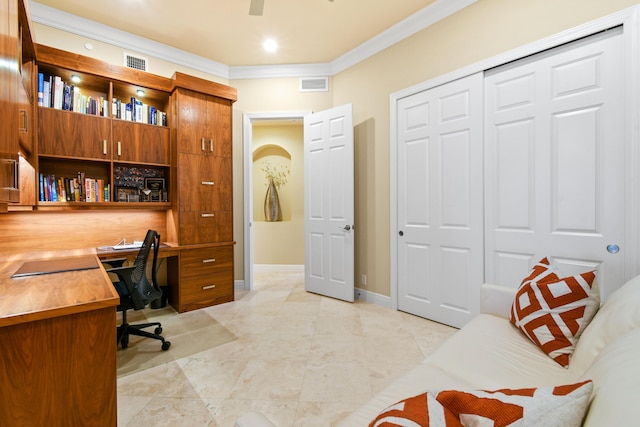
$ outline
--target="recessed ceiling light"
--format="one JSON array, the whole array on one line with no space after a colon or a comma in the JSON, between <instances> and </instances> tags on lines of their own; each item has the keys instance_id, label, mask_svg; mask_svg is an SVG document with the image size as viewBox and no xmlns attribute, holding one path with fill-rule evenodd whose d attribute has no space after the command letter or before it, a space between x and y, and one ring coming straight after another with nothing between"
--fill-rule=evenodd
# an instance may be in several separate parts
<instances>
[{"instance_id":1,"label":"recessed ceiling light","mask_svg":"<svg viewBox=\"0 0 640 427\"><path fill-rule=\"evenodd\" d=\"M276 41L272 39L266 39L263 44L263 48L268 52L274 52L278 49L278 45Z\"/></svg>"}]
</instances>

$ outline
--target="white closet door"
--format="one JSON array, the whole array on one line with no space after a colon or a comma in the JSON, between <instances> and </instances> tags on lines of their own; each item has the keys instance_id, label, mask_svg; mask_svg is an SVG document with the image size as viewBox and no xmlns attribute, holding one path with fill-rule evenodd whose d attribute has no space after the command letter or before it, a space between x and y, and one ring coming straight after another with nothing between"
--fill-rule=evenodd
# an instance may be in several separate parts
<instances>
[{"instance_id":1,"label":"white closet door","mask_svg":"<svg viewBox=\"0 0 640 427\"><path fill-rule=\"evenodd\" d=\"M453 326L461 326L479 312L479 290L483 280L483 190L482 97L483 77L480 73L399 100L397 112L398 178L398 309Z\"/></svg>"},{"instance_id":2,"label":"white closet door","mask_svg":"<svg viewBox=\"0 0 640 427\"><path fill-rule=\"evenodd\" d=\"M571 274L593 268L598 268L602 296L605 298L624 282L624 226L624 127L624 74L623 39L621 30L612 30L498 68L486 74L485 86L486 202L486 280L490 282L517 287L531 266L542 256L550 256L564 273ZM616 246L620 248L620 253L614 253Z\"/></svg>"}]
</instances>

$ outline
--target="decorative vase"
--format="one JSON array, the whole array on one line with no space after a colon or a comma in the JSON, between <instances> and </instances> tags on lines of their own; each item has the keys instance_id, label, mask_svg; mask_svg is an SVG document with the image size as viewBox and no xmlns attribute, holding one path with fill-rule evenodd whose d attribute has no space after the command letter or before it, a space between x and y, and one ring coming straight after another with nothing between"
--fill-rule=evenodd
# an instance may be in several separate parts
<instances>
[{"instance_id":1,"label":"decorative vase","mask_svg":"<svg viewBox=\"0 0 640 427\"><path fill-rule=\"evenodd\" d=\"M264 204L264 211L265 221L270 222L282 221L282 216L277 189L275 185L273 180L271 179L267 188Z\"/></svg>"}]
</instances>

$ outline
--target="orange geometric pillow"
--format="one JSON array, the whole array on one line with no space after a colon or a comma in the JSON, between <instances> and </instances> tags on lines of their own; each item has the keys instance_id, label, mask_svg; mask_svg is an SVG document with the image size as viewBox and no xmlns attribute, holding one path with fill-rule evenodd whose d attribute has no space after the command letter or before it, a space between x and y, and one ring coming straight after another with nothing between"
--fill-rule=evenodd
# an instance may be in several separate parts
<instances>
[{"instance_id":1,"label":"orange geometric pillow","mask_svg":"<svg viewBox=\"0 0 640 427\"><path fill-rule=\"evenodd\" d=\"M577 275L560 278L551 266L547 258L543 258L523 281L515 296L510 315L510 321L517 327L534 343L559 364L568 367L570 357L580 336L599 308L600 297L596 277L596 271L591 271Z\"/></svg>"},{"instance_id":2,"label":"orange geometric pillow","mask_svg":"<svg viewBox=\"0 0 640 427\"><path fill-rule=\"evenodd\" d=\"M493 391L469 391L447 390L436 392L427 392L401 401L385 409L370 423L369 427L477 427L487 426L504 427L544 426L571 427L581 425L593 387L591 380L570 385L523 389L505 389Z\"/></svg>"}]
</instances>

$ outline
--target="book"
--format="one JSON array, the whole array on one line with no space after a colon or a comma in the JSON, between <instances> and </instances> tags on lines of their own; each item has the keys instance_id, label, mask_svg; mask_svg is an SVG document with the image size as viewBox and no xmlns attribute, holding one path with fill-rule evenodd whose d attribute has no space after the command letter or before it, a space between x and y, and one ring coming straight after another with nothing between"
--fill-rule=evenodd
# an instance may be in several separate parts
<instances>
[{"instance_id":1,"label":"book","mask_svg":"<svg viewBox=\"0 0 640 427\"><path fill-rule=\"evenodd\" d=\"M44 184L44 177L43 173L39 173L39 201L45 201Z\"/></svg>"},{"instance_id":2,"label":"book","mask_svg":"<svg viewBox=\"0 0 640 427\"><path fill-rule=\"evenodd\" d=\"M71 109L71 88L66 82L62 82L63 88L62 106L62 110L70 111Z\"/></svg>"},{"instance_id":3,"label":"book","mask_svg":"<svg viewBox=\"0 0 640 427\"><path fill-rule=\"evenodd\" d=\"M51 107L51 85L49 80L45 79L43 83L43 106L46 107Z\"/></svg>"},{"instance_id":4,"label":"book","mask_svg":"<svg viewBox=\"0 0 640 427\"><path fill-rule=\"evenodd\" d=\"M44 104L44 74L40 72L38 74L38 101L37 105L39 106L43 106Z\"/></svg>"},{"instance_id":5,"label":"book","mask_svg":"<svg viewBox=\"0 0 640 427\"><path fill-rule=\"evenodd\" d=\"M56 109L62 109L63 103L63 84L62 80L60 76L54 76L54 85L52 93L55 95L53 100L54 104L53 107Z\"/></svg>"}]
</instances>

